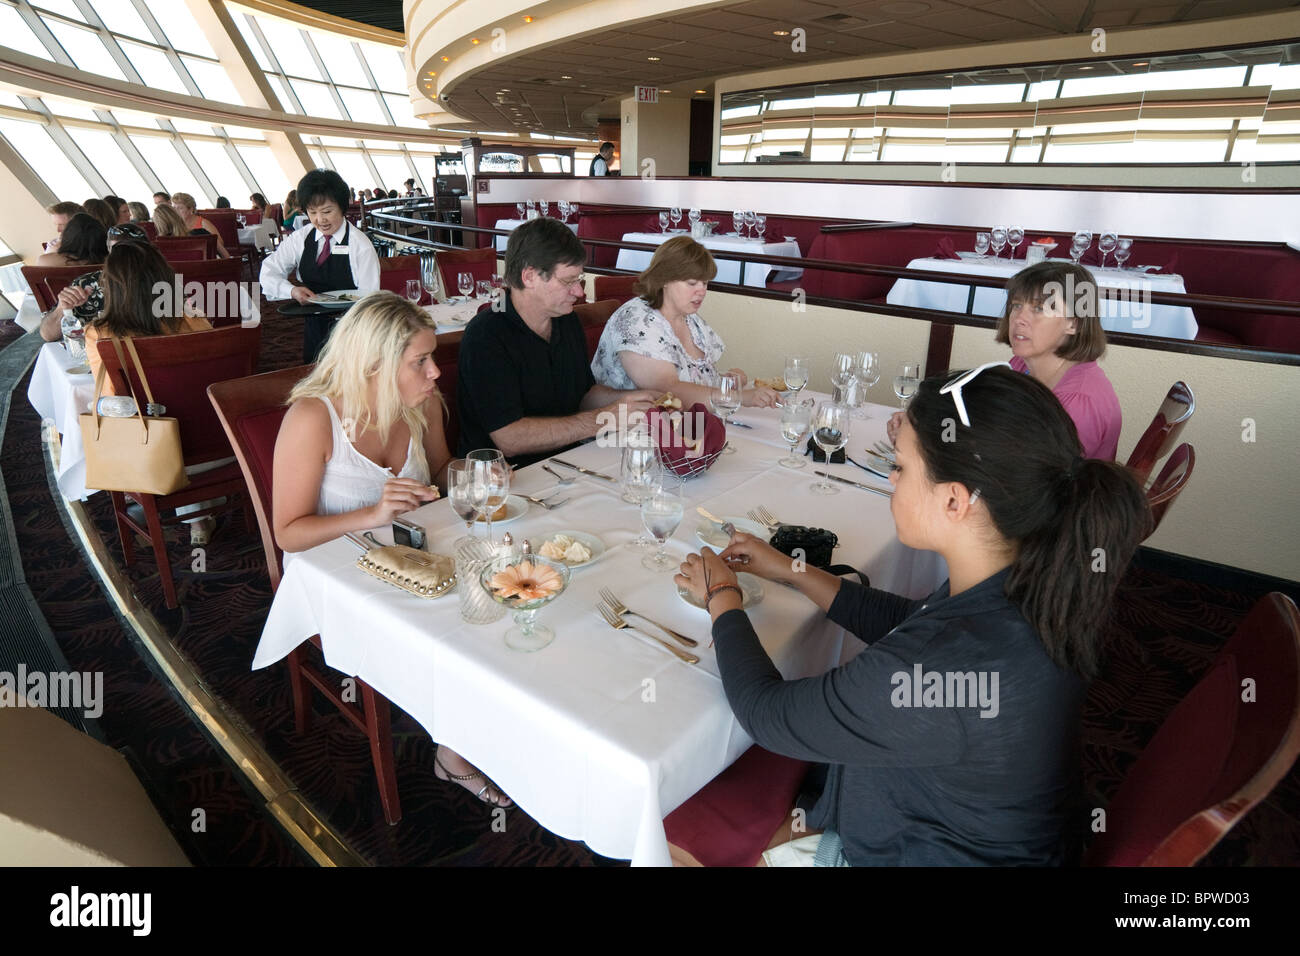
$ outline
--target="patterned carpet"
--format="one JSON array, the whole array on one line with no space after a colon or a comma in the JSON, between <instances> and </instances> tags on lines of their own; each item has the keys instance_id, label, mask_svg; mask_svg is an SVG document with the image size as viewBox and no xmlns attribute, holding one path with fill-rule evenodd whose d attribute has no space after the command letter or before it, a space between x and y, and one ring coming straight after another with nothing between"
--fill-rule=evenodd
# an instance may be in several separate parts
<instances>
[{"instance_id":1,"label":"patterned carpet","mask_svg":"<svg viewBox=\"0 0 1300 956\"><path fill-rule=\"evenodd\" d=\"M282 664L254 673L248 667L271 599L259 541L244 530L240 514L223 517L208 551L206 573L191 573L181 561L187 550L176 528L173 555L182 608L166 611L151 555L144 551L130 576L138 592L216 693L246 723L316 808L371 862L386 865L622 865L547 832L519 810L509 811L504 832L494 831L490 812L463 789L438 781L433 773L433 743L414 721L395 710L393 726L403 821L391 829L384 823L365 740L317 700L315 726L305 737L294 733L287 672ZM2 447L12 512L30 586L73 669L104 670L107 703L101 723L112 746L129 750L154 797L195 862L222 865L297 865L309 862L282 833L149 667L119 622L59 522L39 454L39 420L25 400L26 378L19 384ZM1085 720L1085 782L1090 806L1103 806L1131 762L1177 700L1192 687L1256 596L1179 580L1137 567L1130 572L1120 599L1110 664L1091 690ZM1206 862L1221 865L1300 863L1300 775L1294 769L1288 779L1221 844ZM262 371L299 364L301 326L272 315L263 330ZM89 500L89 511L114 556L121 555L105 494ZM197 806L207 810L208 832L191 834L187 824ZM0 347L13 339L12 322L0 324Z\"/></svg>"}]
</instances>

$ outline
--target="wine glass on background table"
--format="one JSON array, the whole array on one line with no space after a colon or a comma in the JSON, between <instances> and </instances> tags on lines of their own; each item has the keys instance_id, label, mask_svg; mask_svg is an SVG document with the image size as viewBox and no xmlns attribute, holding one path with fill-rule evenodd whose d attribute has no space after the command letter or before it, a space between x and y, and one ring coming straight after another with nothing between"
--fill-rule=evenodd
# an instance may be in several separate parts
<instances>
[{"instance_id":1,"label":"wine glass on background table","mask_svg":"<svg viewBox=\"0 0 1300 956\"><path fill-rule=\"evenodd\" d=\"M641 502L641 516L644 527L654 538L658 545L657 553L643 557L642 564L647 568L659 572L675 570L680 562L668 555L665 550L666 542L676 530L682 520L684 508L682 492L682 478L670 472L663 472L660 477L659 487L646 495Z\"/></svg>"},{"instance_id":2,"label":"wine glass on background table","mask_svg":"<svg viewBox=\"0 0 1300 956\"><path fill-rule=\"evenodd\" d=\"M1091 244L1091 234L1083 232L1077 232L1072 236L1070 251L1069 255L1075 265L1079 264L1082 257L1087 251Z\"/></svg>"},{"instance_id":3,"label":"wine glass on background table","mask_svg":"<svg viewBox=\"0 0 1300 956\"><path fill-rule=\"evenodd\" d=\"M670 207L669 214L673 227L674 231L677 231L682 217L682 212L681 208L677 206Z\"/></svg>"},{"instance_id":4,"label":"wine glass on background table","mask_svg":"<svg viewBox=\"0 0 1300 956\"><path fill-rule=\"evenodd\" d=\"M835 354L832 365L831 380L833 387L833 400L839 402L845 401L852 380L856 357L853 353L844 352Z\"/></svg>"},{"instance_id":5,"label":"wine glass on background table","mask_svg":"<svg viewBox=\"0 0 1300 956\"><path fill-rule=\"evenodd\" d=\"M487 486L476 481L474 464L468 460L456 459L449 463L447 476L448 498L453 512L462 520L466 522L466 535L454 542L454 548L458 548L466 542L476 540L473 534L473 527L476 516L481 512L486 502Z\"/></svg>"},{"instance_id":6,"label":"wine glass on background table","mask_svg":"<svg viewBox=\"0 0 1300 956\"><path fill-rule=\"evenodd\" d=\"M524 202L516 202L516 207L518 215L518 219L522 221L526 219L526 213L527 207Z\"/></svg>"},{"instance_id":7,"label":"wine glass on background table","mask_svg":"<svg viewBox=\"0 0 1300 956\"><path fill-rule=\"evenodd\" d=\"M744 222L744 212L740 210L733 210L732 215L733 233L738 237L742 236L742 230Z\"/></svg>"},{"instance_id":8,"label":"wine glass on background table","mask_svg":"<svg viewBox=\"0 0 1300 956\"><path fill-rule=\"evenodd\" d=\"M1115 250L1118 240L1118 233L1112 230L1108 230L1101 233L1098 242L1098 247L1101 254L1101 267L1105 269L1105 260L1107 255Z\"/></svg>"},{"instance_id":9,"label":"wine glass on background table","mask_svg":"<svg viewBox=\"0 0 1300 956\"><path fill-rule=\"evenodd\" d=\"M493 295L493 289L490 279L476 280L476 297L486 300L491 300Z\"/></svg>"},{"instance_id":10,"label":"wine glass on background table","mask_svg":"<svg viewBox=\"0 0 1300 956\"><path fill-rule=\"evenodd\" d=\"M489 544L493 542L492 526L493 514L505 504L509 492L510 480L510 468L501 451L497 449L479 449L469 453L466 458L473 466L475 483L481 486L482 491L476 492L476 497L481 494L483 503L479 510L486 524Z\"/></svg>"},{"instance_id":11,"label":"wine glass on background table","mask_svg":"<svg viewBox=\"0 0 1300 956\"><path fill-rule=\"evenodd\" d=\"M701 218L701 211L697 208L690 208L687 214L688 222L691 228L692 235L694 232L694 228Z\"/></svg>"},{"instance_id":12,"label":"wine glass on background table","mask_svg":"<svg viewBox=\"0 0 1300 956\"><path fill-rule=\"evenodd\" d=\"M658 220L662 234L666 234L669 222L669 213L666 211L660 211L658 214Z\"/></svg>"},{"instance_id":13,"label":"wine glass on background table","mask_svg":"<svg viewBox=\"0 0 1300 956\"><path fill-rule=\"evenodd\" d=\"M755 223L756 237L760 242L765 241L766 227L767 218L765 214L755 214Z\"/></svg>"},{"instance_id":14,"label":"wine glass on background table","mask_svg":"<svg viewBox=\"0 0 1300 956\"><path fill-rule=\"evenodd\" d=\"M405 293L408 300L415 304L419 304L423 295L421 285L421 280L417 279L407 279L405 285Z\"/></svg>"},{"instance_id":15,"label":"wine glass on background table","mask_svg":"<svg viewBox=\"0 0 1300 956\"><path fill-rule=\"evenodd\" d=\"M778 460L778 464L786 468L796 469L804 467L807 460L798 453L798 447L809 434L815 402L811 397L804 398L792 397L783 404L780 420L780 429L783 440L790 444L790 454Z\"/></svg>"},{"instance_id":16,"label":"wine glass on background table","mask_svg":"<svg viewBox=\"0 0 1300 956\"><path fill-rule=\"evenodd\" d=\"M526 201L525 215L524 218L528 219L532 218L532 213L536 212L536 200L531 199Z\"/></svg>"},{"instance_id":17,"label":"wine glass on background table","mask_svg":"<svg viewBox=\"0 0 1300 956\"><path fill-rule=\"evenodd\" d=\"M568 217L570 213L570 203L566 200L561 200L556 203L563 223L567 224Z\"/></svg>"},{"instance_id":18,"label":"wine glass on background table","mask_svg":"<svg viewBox=\"0 0 1300 956\"><path fill-rule=\"evenodd\" d=\"M441 286L440 276L435 257L431 252L420 256L420 280L422 288L427 294L431 303L437 301L436 294Z\"/></svg>"},{"instance_id":19,"label":"wine glass on background table","mask_svg":"<svg viewBox=\"0 0 1300 956\"><path fill-rule=\"evenodd\" d=\"M459 272L457 279L457 287L464 301L468 302L475 288L473 275L469 272Z\"/></svg>"},{"instance_id":20,"label":"wine glass on background table","mask_svg":"<svg viewBox=\"0 0 1300 956\"><path fill-rule=\"evenodd\" d=\"M810 376L808 359L802 356L787 356L784 363L783 379L788 390L796 396L808 383Z\"/></svg>"},{"instance_id":21,"label":"wine glass on background table","mask_svg":"<svg viewBox=\"0 0 1300 956\"><path fill-rule=\"evenodd\" d=\"M918 389L920 382L920 366L916 363L905 363L900 365L898 373L895 377L893 384L894 391L900 402L900 408L906 409L908 402Z\"/></svg>"},{"instance_id":22,"label":"wine glass on background table","mask_svg":"<svg viewBox=\"0 0 1300 956\"><path fill-rule=\"evenodd\" d=\"M854 373L857 383L856 394L859 400L854 405L854 417L865 420L869 417L863 409L866 403L867 389L874 386L878 383L881 374L878 356L876 352L867 350L858 352Z\"/></svg>"},{"instance_id":23,"label":"wine glass on background table","mask_svg":"<svg viewBox=\"0 0 1300 956\"><path fill-rule=\"evenodd\" d=\"M1007 240L1010 247L1009 258L1014 259L1016 254L1016 250L1019 245L1023 243L1025 236L1025 232L1023 227L1012 225L1007 228Z\"/></svg>"},{"instance_id":24,"label":"wine glass on background table","mask_svg":"<svg viewBox=\"0 0 1300 956\"><path fill-rule=\"evenodd\" d=\"M990 242L995 258L999 257L1002 250L1006 247L1007 239L1007 227L1003 226L995 226L990 231Z\"/></svg>"},{"instance_id":25,"label":"wine glass on background table","mask_svg":"<svg viewBox=\"0 0 1300 956\"><path fill-rule=\"evenodd\" d=\"M755 212L751 210L744 211L744 225L749 234L746 238L753 238L754 229L756 221L756 216Z\"/></svg>"},{"instance_id":26,"label":"wine glass on background table","mask_svg":"<svg viewBox=\"0 0 1300 956\"><path fill-rule=\"evenodd\" d=\"M1118 267L1121 271L1125 269L1125 264L1132 255L1133 238L1118 237L1114 254Z\"/></svg>"},{"instance_id":27,"label":"wine glass on background table","mask_svg":"<svg viewBox=\"0 0 1300 956\"><path fill-rule=\"evenodd\" d=\"M975 237L974 250L977 256L981 258L986 258L990 247L990 234L987 232L977 232Z\"/></svg>"},{"instance_id":28,"label":"wine glass on background table","mask_svg":"<svg viewBox=\"0 0 1300 956\"><path fill-rule=\"evenodd\" d=\"M849 437L850 425L850 411L847 406L834 402L823 402L816 410L812 422L812 435L814 441L824 454L828 465L833 454L845 446ZM811 486L813 493L827 495L839 493L839 489L825 477Z\"/></svg>"}]
</instances>

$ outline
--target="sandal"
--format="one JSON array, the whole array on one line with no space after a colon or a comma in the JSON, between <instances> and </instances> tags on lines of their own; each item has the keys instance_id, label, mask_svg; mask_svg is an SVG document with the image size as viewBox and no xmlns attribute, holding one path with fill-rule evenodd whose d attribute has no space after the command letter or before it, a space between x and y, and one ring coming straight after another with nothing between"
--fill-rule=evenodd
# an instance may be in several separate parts
<instances>
[{"instance_id":1,"label":"sandal","mask_svg":"<svg viewBox=\"0 0 1300 956\"><path fill-rule=\"evenodd\" d=\"M441 747L435 753L435 776L444 781L467 781L482 778L485 784L475 795L479 801L497 807L505 807L514 806L512 801L503 803L510 800L483 773L475 768L472 773L461 775L452 773L441 761L438 755Z\"/></svg>"}]
</instances>

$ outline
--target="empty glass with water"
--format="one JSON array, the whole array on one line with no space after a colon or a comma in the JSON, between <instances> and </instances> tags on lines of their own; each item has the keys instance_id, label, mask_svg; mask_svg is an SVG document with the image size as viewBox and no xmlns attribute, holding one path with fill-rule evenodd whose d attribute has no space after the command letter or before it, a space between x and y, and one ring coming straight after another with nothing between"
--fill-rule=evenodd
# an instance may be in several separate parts
<instances>
[{"instance_id":1,"label":"empty glass with water","mask_svg":"<svg viewBox=\"0 0 1300 956\"><path fill-rule=\"evenodd\" d=\"M778 460L778 464L785 467L795 469L804 467L807 460L796 451L810 431L815 402L811 397L805 398L792 397L783 404L780 421L781 437L791 446L789 455Z\"/></svg>"},{"instance_id":2,"label":"empty glass with water","mask_svg":"<svg viewBox=\"0 0 1300 956\"><path fill-rule=\"evenodd\" d=\"M1118 236L1114 230L1107 230L1102 233L1098 241L1098 247L1101 254L1101 267L1105 267L1106 256L1117 248Z\"/></svg>"},{"instance_id":3,"label":"empty glass with water","mask_svg":"<svg viewBox=\"0 0 1300 956\"><path fill-rule=\"evenodd\" d=\"M900 399L900 407L906 409L908 400L918 391L920 380L920 365L913 363L905 363L900 365L899 372L895 377L893 385L896 396Z\"/></svg>"},{"instance_id":4,"label":"empty glass with water","mask_svg":"<svg viewBox=\"0 0 1300 956\"><path fill-rule=\"evenodd\" d=\"M788 390L797 395L807 384L810 376L808 359L801 356L787 356L785 360L783 379Z\"/></svg>"},{"instance_id":5,"label":"empty glass with water","mask_svg":"<svg viewBox=\"0 0 1300 956\"><path fill-rule=\"evenodd\" d=\"M669 221L669 213L665 211L660 211L658 214L658 220L662 233L666 234Z\"/></svg>"},{"instance_id":6,"label":"empty glass with water","mask_svg":"<svg viewBox=\"0 0 1300 956\"><path fill-rule=\"evenodd\" d=\"M1006 247L1008 237L1007 234L1007 227L1003 226L995 226L990 232L990 242L995 258L1000 257L1001 250Z\"/></svg>"},{"instance_id":7,"label":"empty glass with water","mask_svg":"<svg viewBox=\"0 0 1300 956\"><path fill-rule=\"evenodd\" d=\"M682 212L681 208L677 206L672 206L669 211L669 215L673 225L674 230L677 230L682 217Z\"/></svg>"},{"instance_id":8,"label":"empty glass with water","mask_svg":"<svg viewBox=\"0 0 1300 956\"><path fill-rule=\"evenodd\" d=\"M659 487L646 495L641 502L642 523L658 544L656 554L644 556L641 563L649 569L662 572L676 569L680 562L666 554L665 544L678 527L683 517L684 507L682 492L682 478L670 472L664 472L661 477Z\"/></svg>"},{"instance_id":9,"label":"empty glass with water","mask_svg":"<svg viewBox=\"0 0 1300 956\"><path fill-rule=\"evenodd\" d=\"M1114 254L1119 269L1123 270L1127 261L1131 257L1133 242L1133 238L1118 237Z\"/></svg>"},{"instance_id":10,"label":"empty glass with water","mask_svg":"<svg viewBox=\"0 0 1300 956\"><path fill-rule=\"evenodd\" d=\"M469 272L459 272L457 279L457 287L464 301L468 301L475 288L473 275Z\"/></svg>"},{"instance_id":11,"label":"empty glass with water","mask_svg":"<svg viewBox=\"0 0 1300 956\"><path fill-rule=\"evenodd\" d=\"M990 234L987 232L977 232L975 237L974 250L977 255L982 258L987 256L990 246Z\"/></svg>"}]
</instances>

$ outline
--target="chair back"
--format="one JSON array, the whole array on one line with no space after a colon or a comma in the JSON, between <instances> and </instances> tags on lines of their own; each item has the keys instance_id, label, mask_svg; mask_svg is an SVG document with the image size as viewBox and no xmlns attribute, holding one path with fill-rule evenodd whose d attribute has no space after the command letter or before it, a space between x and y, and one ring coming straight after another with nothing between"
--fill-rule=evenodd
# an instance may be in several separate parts
<instances>
[{"instance_id":1,"label":"chair back","mask_svg":"<svg viewBox=\"0 0 1300 956\"><path fill-rule=\"evenodd\" d=\"M406 282L412 279L419 281L420 277L420 257L414 254L401 256L383 257L379 259L380 281L380 288L394 293L405 298Z\"/></svg>"},{"instance_id":2,"label":"chair back","mask_svg":"<svg viewBox=\"0 0 1300 956\"><path fill-rule=\"evenodd\" d=\"M155 241L158 237L157 228L151 220L138 221L134 224L141 228L151 242Z\"/></svg>"},{"instance_id":3,"label":"chair back","mask_svg":"<svg viewBox=\"0 0 1300 956\"><path fill-rule=\"evenodd\" d=\"M283 207L281 203L268 204L267 211L267 217L274 223L277 230L282 229Z\"/></svg>"},{"instance_id":4,"label":"chair back","mask_svg":"<svg viewBox=\"0 0 1300 956\"><path fill-rule=\"evenodd\" d=\"M616 275L612 276L598 275L594 277L594 295L596 300L614 299L621 305L636 296L633 287L639 276L631 275Z\"/></svg>"},{"instance_id":5,"label":"chair back","mask_svg":"<svg viewBox=\"0 0 1300 956\"><path fill-rule=\"evenodd\" d=\"M1147 537L1154 533L1165 513L1186 486L1191 476L1195 463L1194 447L1189 443L1182 443L1171 455L1147 493L1148 503L1151 510L1152 523Z\"/></svg>"},{"instance_id":6,"label":"chair back","mask_svg":"<svg viewBox=\"0 0 1300 956\"><path fill-rule=\"evenodd\" d=\"M231 210L220 210L202 214L216 229L222 243L228 251L233 252L239 244L238 229L238 224L235 217L236 213Z\"/></svg>"},{"instance_id":7,"label":"chair back","mask_svg":"<svg viewBox=\"0 0 1300 956\"><path fill-rule=\"evenodd\" d=\"M260 224L262 220L262 212L255 208L251 208L244 210L239 210L236 212L245 216L246 225L251 226Z\"/></svg>"},{"instance_id":8,"label":"chair back","mask_svg":"<svg viewBox=\"0 0 1300 956\"><path fill-rule=\"evenodd\" d=\"M574 305L574 311L582 322L587 347L588 361L593 360L601 336L608 320L621 304L617 299L611 298L589 303L579 303Z\"/></svg>"},{"instance_id":9,"label":"chair back","mask_svg":"<svg viewBox=\"0 0 1300 956\"><path fill-rule=\"evenodd\" d=\"M312 371L314 366L306 365L210 384L206 392L242 470L258 523L273 591L277 589L282 575L282 553L275 541L272 520L272 489L274 450L280 427L288 408L285 403L294 385Z\"/></svg>"},{"instance_id":10,"label":"chair back","mask_svg":"<svg viewBox=\"0 0 1300 956\"><path fill-rule=\"evenodd\" d=\"M462 272L469 272L473 275L475 282L491 278L496 272L497 252L492 246L480 249L462 250L441 250L436 253L436 260L447 295L457 295L457 275Z\"/></svg>"},{"instance_id":11,"label":"chair back","mask_svg":"<svg viewBox=\"0 0 1300 956\"><path fill-rule=\"evenodd\" d=\"M1177 443L1183 429L1194 413L1195 401L1191 389L1180 380L1171 387L1154 418L1135 446L1126 463L1141 483L1145 483L1156 463L1169 453Z\"/></svg>"},{"instance_id":12,"label":"chair back","mask_svg":"<svg viewBox=\"0 0 1300 956\"><path fill-rule=\"evenodd\" d=\"M166 414L179 420L186 466L232 456L232 450L206 394L206 387L212 383L250 376L256 369L260 350L261 325L246 327L231 327L198 332L134 338L133 342L146 373L155 402L166 406ZM129 395L133 384L137 396L143 401L144 395L135 368L131 369L132 383L128 384L111 340L106 337L95 343L117 395Z\"/></svg>"},{"instance_id":13,"label":"chair back","mask_svg":"<svg viewBox=\"0 0 1300 956\"><path fill-rule=\"evenodd\" d=\"M210 233L201 236L167 237L159 237L154 240L154 244L169 262L188 261L217 258L216 251L217 236Z\"/></svg>"},{"instance_id":14,"label":"chair back","mask_svg":"<svg viewBox=\"0 0 1300 956\"><path fill-rule=\"evenodd\" d=\"M1287 775L1300 752L1300 613L1292 599L1274 591L1259 600L1238 627L1206 675L1174 709L1134 763L1106 809L1106 829L1095 838L1084 860L1087 865L1120 866L1192 866ZM1249 693L1242 683L1250 677Z\"/></svg>"},{"instance_id":15,"label":"chair back","mask_svg":"<svg viewBox=\"0 0 1300 956\"><path fill-rule=\"evenodd\" d=\"M21 266L21 271L31 290L42 312L47 312L56 306L58 293L78 276L97 271L102 268L102 264L74 266L43 267L27 265Z\"/></svg>"},{"instance_id":16,"label":"chair back","mask_svg":"<svg viewBox=\"0 0 1300 956\"><path fill-rule=\"evenodd\" d=\"M176 264L175 271L183 291L189 283L203 283L203 293L197 305L215 328L240 324L243 317L241 302L241 290L242 262L234 257L223 259L184 261Z\"/></svg>"}]
</instances>

